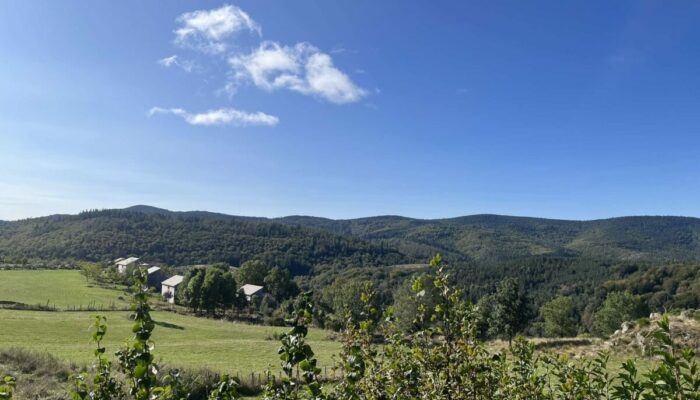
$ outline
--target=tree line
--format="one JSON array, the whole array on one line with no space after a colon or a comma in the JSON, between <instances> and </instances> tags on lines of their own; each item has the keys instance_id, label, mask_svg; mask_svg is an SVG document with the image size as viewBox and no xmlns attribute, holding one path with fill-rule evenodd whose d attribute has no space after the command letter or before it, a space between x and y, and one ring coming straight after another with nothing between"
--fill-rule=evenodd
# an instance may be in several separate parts
<instances>
[{"instance_id":1,"label":"tree line","mask_svg":"<svg viewBox=\"0 0 700 400\"><path fill-rule=\"evenodd\" d=\"M278 267L271 267L259 260L245 261L238 269L233 270L225 264L216 264L203 268L192 268L186 273L180 288L176 293L178 303L187 307L195 313L205 313L212 316L224 316L227 311L251 308L269 315L285 301L298 294L299 289L288 271ZM240 290L244 284L249 284L262 286L264 291L263 295L248 300Z\"/></svg>"}]
</instances>

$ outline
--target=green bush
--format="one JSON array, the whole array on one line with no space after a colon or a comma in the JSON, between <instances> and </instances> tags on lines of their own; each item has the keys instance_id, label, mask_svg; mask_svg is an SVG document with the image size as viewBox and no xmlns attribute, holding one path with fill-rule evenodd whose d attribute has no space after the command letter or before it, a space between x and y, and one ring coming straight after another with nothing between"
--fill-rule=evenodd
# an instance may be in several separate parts
<instances>
[{"instance_id":1,"label":"green bush","mask_svg":"<svg viewBox=\"0 0 700 400\"><path fill-rule=\"evenodd\" d=\"M648 309L640 297L627 292L613 292L608 294L605 301L599 310L594 313L594 331L599 334L605 336L609 335L621 327L622 322L636 320L644 315L648 315Z\"/></svg>"},{"instance_id":2,"label":"green bush","mask_svg":"<svg viewBox=\"0 0 700 400\"><path fill-rule=\"evenodd\" d=\"M0 399L11 399L15 390L16 384L16 378L10 375L5 375L0 383Z\"/></svg>"}]
</instances>

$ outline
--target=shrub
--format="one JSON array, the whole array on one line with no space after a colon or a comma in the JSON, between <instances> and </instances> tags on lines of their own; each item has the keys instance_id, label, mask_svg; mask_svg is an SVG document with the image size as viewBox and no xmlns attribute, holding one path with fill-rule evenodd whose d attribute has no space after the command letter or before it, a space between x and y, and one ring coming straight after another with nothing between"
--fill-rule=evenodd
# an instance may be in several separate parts
<instances>
[{"instance_id":1,"label":"shrub","mask_svg":"<svg viewBox=\"0 0 700 400\"><path fill-rule=\"evenodd\" d=\"M599 310L594 315L594 328L595 332L601 335L609 335L619 328L622 322L634 320L648 314L648 309L640 297L627 292L612 292L607 296L605 301Z\"/></svg>"},{"instance_id":2,"label":"shrub","mask_svg":"<svg viewBox=\"0 0 700 400\"><path fill-rule=\"evenodd\" d=\"M10 375L5 375L0 383L0 399L11 399L15 390L16 384L16 378Z\"/></svg>"}]
</instances>

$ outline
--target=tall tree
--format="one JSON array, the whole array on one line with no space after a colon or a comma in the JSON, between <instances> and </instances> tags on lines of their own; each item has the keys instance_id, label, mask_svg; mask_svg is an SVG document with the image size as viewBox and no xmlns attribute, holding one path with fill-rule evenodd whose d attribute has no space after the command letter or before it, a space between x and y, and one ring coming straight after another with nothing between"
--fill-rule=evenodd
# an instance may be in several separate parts
<instances>
[{"instance_id":1,"label":"tall tree","mask_svg":"<svg viewBox=\"0 0 700 400\"><path fill-rule=\"evenodd\" d=\"M270 268L260 260L250 260L243 263L238 269L236 273L238 280L241 285L247 284L264 285L264 281Z\"/></svg>"},{"instance_id":2,"label":"tall tree","mask_svg":"<svg viewBox=\"0 0 700 400\"><path fill-rule=\"evenodd\" d=\"M521 287L520 283L515 278L505 278L499 285L493 297L494 301L492 313L489 322L489 333L494 336L500 336L508 338L509 344L512 342L512 338L526 327L528 322L530 311L527 297Z\"/></svg>"},{"instance_id":3,"label":"tall tree","mask_svg":"<svg viewBox=\"0 0 700 400\"><path fill-rule=\"evenodd\" d=\"M196 268L189 271L186 276L183 283L184 289L181 293L180 303L181 302L186 305L196 312L202 308L202 288L204 281L205 272L202 269Z\"/></svg>"},{"instance_id":4,"label":"tall tree","mask_svg":"<svg viewBox=\"0 0 700 400\"><path fill-rule=\"evenodd\" d=\"M295 296L299 293L299 289L296 283L292 280L288 270L277 267L272 268L264 279L264 283L265 291L275 298L276 301L280 302L288 298Z\"/></svg>"},{"instance_id":5,"label":"tall tree","mask_svg":"<svg viewBox=\"0 0 700 400\"><path fill-rule=\"evenodd\" d=\"M215 313L218 309L223 310L235 305L237 296L235 279L232 274L225 265L214 265L206 269L201 291L202 291L202 307L210 313Z\"/></svg>"},{"instance_id":6,"label":"tall tree","mask_svg":"<svg viewBox=\"0 0 700 400\"><path fill-rule=\"evenodd\" d=\"M202 287L202 307L211 314L220 306L223 304L223 297L224 295L222 290L223 276L223 272L218 268L208 268L205 275Z\"/></svg>"},{"instance_id":7,"label":"tall tree","mask_svg":"<svg viewBox=\"0 0 700 400\"><path fill-rule=\"evenodd\" d=\"M562 296L557 296L545 304L540 309L540 314L544 322L544 331L546 336L555 337L559 337L572 336L576 334L576 322L574 304L570 297Z\"/></svg>"}]
</instances>

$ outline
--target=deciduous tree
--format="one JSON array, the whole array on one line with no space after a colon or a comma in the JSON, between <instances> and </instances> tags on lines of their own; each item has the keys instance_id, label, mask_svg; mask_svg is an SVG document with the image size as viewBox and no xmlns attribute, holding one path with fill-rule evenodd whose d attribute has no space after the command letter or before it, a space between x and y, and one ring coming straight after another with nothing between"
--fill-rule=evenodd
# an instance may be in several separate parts
<instances>
[{"instance_id":1,"label":"deciduous tree","mask_svg":"<svg viewBox=\"0 0 700 400\"><path fill-rule=\"evenodd\" d=\"M507 338L510 344L513 337L527 326L530 312L527 297L521 287L520 283L515 278L507 278L500 283L493 298L494 302L492 312L489 321L489 333L494 336L501 336Z\"/></svg>"},{"instance_id":2,"label":"deciduous tree","mask_svg":"<svg viewBox=\"0 0 700 400\"><path fill-rule=\"evenodd\" d=\"M544 322L544 330L546 335L552 337L559 337L572 336L576 334L576 321L573 301L569 297L563 296L557 296L541 307L540 314Z\"/></svg>"}]
</instances>

